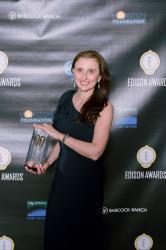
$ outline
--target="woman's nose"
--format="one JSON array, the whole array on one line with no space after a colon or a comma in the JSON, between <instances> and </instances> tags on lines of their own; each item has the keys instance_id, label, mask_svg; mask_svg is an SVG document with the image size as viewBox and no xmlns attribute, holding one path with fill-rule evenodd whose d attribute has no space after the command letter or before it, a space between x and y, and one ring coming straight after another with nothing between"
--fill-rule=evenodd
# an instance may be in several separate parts
<instances>
[{"instance_id":1,"label":"woman's nose","mask_svg":"<svg viewBox=\"0 0 166 250\"><path fill-rule=\"evenodd\" d=\"M82 75L82 78L85 79L87 78L87 72L85 70Z\"/></svg>"}]
</instances>

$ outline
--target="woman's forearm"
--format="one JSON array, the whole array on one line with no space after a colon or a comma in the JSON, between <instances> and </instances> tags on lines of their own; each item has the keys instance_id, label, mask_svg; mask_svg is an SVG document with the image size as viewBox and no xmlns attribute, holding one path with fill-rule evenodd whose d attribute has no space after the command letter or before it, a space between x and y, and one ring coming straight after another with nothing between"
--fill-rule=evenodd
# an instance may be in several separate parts
<instances>
[{"instance_id":1,"label":"woman's forearm","mask_svg":"<svg viewBox=\"0 0 166 250\"><path fill-rule=\"evenodd\" d=\"M87 142L80 140L74 138L69 136L69 138L68 136L64 142L65 145L71 148L78 153L84 156L93 160L97 160L101 155L102 154L105 147L103 147L103 148L98 145L97 145L93 142Z\"/></svg>"},{"instance_id":2,"label":"woman's forearm","mask_svg":"<svg viewBox=\"0 0 166 250\"><path fill-rule=\"evenodd\" d=\"M47 161L48 166L52 165L57 159L59 155L60 149L59 142L57 142L53 149L50 153L48 157L46 163Z\"/></svg>"}]
</instances>

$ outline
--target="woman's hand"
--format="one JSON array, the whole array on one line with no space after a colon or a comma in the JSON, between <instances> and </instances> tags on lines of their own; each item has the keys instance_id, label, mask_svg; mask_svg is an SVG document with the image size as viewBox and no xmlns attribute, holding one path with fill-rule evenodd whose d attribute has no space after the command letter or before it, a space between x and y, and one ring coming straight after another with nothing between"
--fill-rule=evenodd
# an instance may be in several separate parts
<instances>
[{"instance_id":1,"label":"woman's hand","mask_svg":"<svg viewBox=\"0 0 166 250\"><path fill-rule=\"evenodd\" d=\"M34 124L34 126L33 124L34 128L38 128L41 129L46 132L53 138L59 141L62 141L62 139L64 135L51 126L52 125L46 124Z\"/></svg>"},{"instance_id":2,"label":"woman's hand","mask_svg":"<svg viewBox=\"0 0 166 250\"><path fill-rule=\"evenodd\" d=\"M46 170L48 167L48 163L47 162L42 165L42 164L31 165L27 163L25 165L25 169L29 172L33 174L38 174L36 175L45 174Z\"/></svg>"}]
</instances>

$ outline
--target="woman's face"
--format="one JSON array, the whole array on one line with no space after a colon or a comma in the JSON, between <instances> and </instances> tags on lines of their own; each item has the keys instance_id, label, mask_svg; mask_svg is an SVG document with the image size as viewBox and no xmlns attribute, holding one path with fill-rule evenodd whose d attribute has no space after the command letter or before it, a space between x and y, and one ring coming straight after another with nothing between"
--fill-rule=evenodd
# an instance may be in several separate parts
<instances>
[{"instance_id":1,"label":"woman's face","mask_svg":"<svg viewBox=\"0 0 166 250\"><path fill-rule=\"evenodd\" d=\"M73 71L74 75L74 79L77 86L79 90L85 91L94 90L94 88L97 83L98 80L99 82L101 78L100 73L99 65L97 61L93 58L88 58L80 57L76 62Z\"/></svg>"}]
</instances>

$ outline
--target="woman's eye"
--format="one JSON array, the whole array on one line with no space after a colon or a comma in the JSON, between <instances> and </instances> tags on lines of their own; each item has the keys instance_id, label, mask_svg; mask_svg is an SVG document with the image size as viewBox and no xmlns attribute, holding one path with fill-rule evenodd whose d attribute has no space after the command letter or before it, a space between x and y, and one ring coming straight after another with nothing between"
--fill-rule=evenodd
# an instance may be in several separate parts
<instances>
[{"instance_id":1,"label":"woman's eye","mask_svg":"<svg viewBox=\"0 0 166 250\"><path fill-rule=\"evenodd\" d=\"M83 71L82 70L81 68L77 68L79 69L75 69L77 70L75 71L79 73Z\"/></svg>"},{"instance_id":2,"label":"woman's eye","mask_svg":"<svg viewBox=\"0 0 166 250\"><path fill-rule=\"evenodd\" d=\"M93 69L89 69L89 73L92 74L94 73L94 70Z\"/></svg>"}]
</instances>

